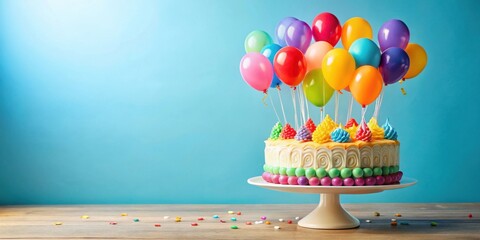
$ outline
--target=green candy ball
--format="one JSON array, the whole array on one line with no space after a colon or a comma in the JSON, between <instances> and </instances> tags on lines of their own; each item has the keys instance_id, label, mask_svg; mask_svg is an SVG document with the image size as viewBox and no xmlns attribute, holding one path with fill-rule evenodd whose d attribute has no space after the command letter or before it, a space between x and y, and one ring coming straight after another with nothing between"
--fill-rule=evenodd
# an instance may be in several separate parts
<instances>
[{"instance_id":1,"label":"green candy ball","mask_svg":"<svg viewBox=\"0 0 480 240\"><path fill-rule=\"evenodd\" d=\"M390 166L389 169L389 173L391 174L396 172L395 169L395 167L394 166Z\"/></svg>"},{"instance_id":2,"label":"green candy ball","mask_svg":"<svg viewBox=\"0 0 480 240\"><path fill-rule=\"evenodd\" d=\"M391 169L388 167L382 167L382 175L387 175L391 172L389 170Z\"/></svg>"},{"instance_id":3,"label":"green candy ball","mask_svg":"<svg viewBox=\"0 0 480 240\"><path fill-rule=\"evenodd\" d=\"M282 175L286 176L287 174L286 175L287 168L283 167L280 167L279 172L280 175Z\"/></svg>"},{"instance_id":4,"label":"green candy ball","mask_svg":"<svg viewBox=\"0 0 480 240\"><path fill-rule=\"evenodd\" d=\"M349 168L343 168L341 171L341 177L344 178L348 178L352 176L352 170Z\"/></svg>"},{"instance_id":5,"label":"green candy ball","mask_svg":"<svg viewBox=\"0 0 480 240\"><path fill-rule=\"evenodd\" d=\"M272 169L271 169L273 174L278 174L279 170L279 167L272 167Z\"/></svg>"},{"instance_id":6,"label":"green candy ball","mask_svg":"<svg viewBox=\"0 0 480 240\"><path fill-rule=\"evenodd\" d=\"M382 168L377 167L373 169L373 172L374 176L378 176L382 175Z\"/></svg>"},{"instance_id":7,"label":"green candy ball","mask_svg":"<svg viewBox=\"0 0 480 240\"><path fill-rule=\"evenodd\" d=\"M316 177L316 173L315 169L311 168L307 168L309 169L306 169L305 174L308 179L313 178L311 177Z\"/></svg>"},{"instance_id":8,"label":"green candy ball","mask_svg":"<svg viewBox=\"0 0 480 240\"><path fill-rule=\"evenodd\" d=\"M295 175L298 177L305 176L305 169L303 168L297 168L295 171Z\"/></svg>"},{"instance_id":9,"label":"green candy ball","mask_svg":"<svg viewBox=\"0 0 480 240\"><path fill-rule=\"evenodd\" d=\"M319 168L316 170L316 174L318 178L322 178L326 176L327 176L328 173L327 172L324 168Z\"/></svg>"},{"instance_id":10,"label":"green candy ball","mask_svg":"<svg viewBox=\"0 0 480 240\"><path fill-rule=\"evenodd\" d=\"M358 178L363 177L364 173L364 171L360 168L354 168L352 172L353 176L356 178Z\"/></svg>"},{"instance_id":11,"label":"green candy ball","mask_svg":"<svg viewBox=\"0 0 480 240\"><path fill-rule=\"evenodd\" d=\"M266 165L263 165L263 168L264 172L271 172L268 170L270 170L268 165L264 164Z\"/></svg>"},{"instance_id":12,"label":"green candy ball","mask_svg":"<svg viewBox=\"0 0 480 240\"><path fill-rule=\"evenodd\" d=\"M286 172L288 176L295 176L296 168L287 168L287 171Z\"/></svg>"},{"instance_id":13,"label":"green candy ball","mask_svg":"<svg viewBox=\"0 0 480 240\"><path fill-rule=\"evenodd\" d=\"M373 172L371 168L364 168L363 170L365 178L366 177L371 177L373 174Z\"/></svg>"},{"instance_id":14,"label":"green candy ball","mask_svg":"<svg viewBox=\"0 0 480 240\"><path fill-rule=\"evenodd\" d=\"M330 178L338 177L340 175L340 171L336 168L333 168L329 170L328 174Z\"/></svg>"}]
</instances>

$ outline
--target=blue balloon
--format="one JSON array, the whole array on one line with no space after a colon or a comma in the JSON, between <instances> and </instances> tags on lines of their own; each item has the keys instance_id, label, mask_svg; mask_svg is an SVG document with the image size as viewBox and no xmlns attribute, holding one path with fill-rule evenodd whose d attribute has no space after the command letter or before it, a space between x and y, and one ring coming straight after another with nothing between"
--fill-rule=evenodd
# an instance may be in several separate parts
<instances>
[{"instance_id":1,"label":"blue balloon","mask_svg":"<svg viewBox=\"0 0 480 240\"><path fill-rule=\"evenodd\" d=\"M368 65L372 66L376 68L380 65L381 53L379 47L371 40L367 38L360 38L353 42L349 49L350 54L355 58L356 68L361 66Z\"/></svg>"},{"instance_id":2,"label":"blue balloon","mask_svg":"<svg viewBox=\"0 0 480 240\"><path fill-rule=\"evenodd\" d=\"M268 58L268 59L273 65L274 58L277 52L282 48L280 45L276 44L269 44L262 48L262 50L260 51L264 56ZM271 88L275 88L279 85L283 83L281 81L277 76L275 72L274 73L274 74L272 82L270 86Z\"/></svg>"}]
</instances>

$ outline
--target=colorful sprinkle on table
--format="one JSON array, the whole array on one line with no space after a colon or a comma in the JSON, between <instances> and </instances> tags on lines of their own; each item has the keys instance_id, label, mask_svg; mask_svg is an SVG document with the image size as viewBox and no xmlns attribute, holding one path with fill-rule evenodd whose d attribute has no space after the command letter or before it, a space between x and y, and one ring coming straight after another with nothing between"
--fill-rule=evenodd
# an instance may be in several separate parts
<instances>
[{"instance_id":1,"label":"colorful sprinkle on table","mask_svg":"<svg viewBox=\"0 0 480 240\"><path fill-rule=\"evenodd\" d=\"M164 216L164 218L165 220L169 218L169 216Z\"/></svg>"},{"instance_id":2,"label":"colorful sprinkle on table","mask_svg":"<svg viewBox=\"0 0 480 240\"><path fill-rule=\"evenodd\" d=\"M439 224L436 222L431 222L431 224L430 225L434 227L435 227Z\"/></svg>"},{"instance_id":3,"label":"colorful sprinkle on table","mask_svg":"<svg viewBox=\"0 0 480 240\"><path fill-rule=\"evenodd\" d=\"M220 220L221 223L226 223L226 221L224 220Z\"/></svg>"},{"instance_id":4,"label":"colorful sprinkle on table","mask_svg":"<svg viewBox=\"0 0 480 240\"><path fill-rule=\"evenodd\" d=\"M255 224L263 224L265 222L261 221L255 221Z\"/></svg>"},{"instance_id":5,"label":"colorful sprinkle on table","mask_svg":"<svg viewBox=\"0 0 480 240\"><path fill-rule=\"evenodd\" d=\"M191 226L198 226L198 223L191 223Z\"/></svg>"},{"instance_id":6,"label":"colorful sprinkle on table","mask_svg":"<svg viewBox=\"0 0 480 240\"><path fill-rule=\"evenodd\" d=\"M117 222L109 222L110 225L117 225Z\"/></svg>"},{"instance_id":7,"label":"colorful sprinkle on table","mask_svg":"<svg viewBox=\"0 0 480 240\"><path fill-rule=\"evenodd\" d=\"M237 221L237 220L234 216L233 218L232 216L231 221Z\"/></svg>"},{"instance_id":8,"label":"colorful sprinkle on table","mask_svg":"<svg viewBox=\"0 0 480 240\"><path fill-rule=\"evenodd\" d=\"M213 218L219 218L219 216L217 215L213 215Z\"/></svg>"},{"instance_id":9,"label":"colorful sprinkle on table","mask_svg":"<svg viewBox=\"0 0 480 240\"><path fill-rule=\"evenodd\" d=\"M371 220L368 219L364 221L367 223L371 223Z\"/></svg>"},{"instance_id":10,"label":"colorful sprinkle on table","mask_svg":"<svg viewBox=\"0 0 480 240\"><path fill-rule=\"evenodd\" d=\"M252 222L246 222L246 225L252 225Z\"/></svg>"},{"instance_id":11,"label":"colorful sprinkle on table","mask_svg":"<svg viewBox=\"0 0 480 240\"><path fill-rule=\"evenodd\" d=\"M202 221L205 219L203 217L199 217L198 219L197 217L197 220Z\"/></svg>"},{"instance_id":12,"label":"colorful sprinkle on table","mask_svg":"<svg viewBox=\"0 0 480 240\"><path fill-rule=\"evenodd\" d=\"M473 215L471 213L467 216L470 218L473 218Z\"/></svg>"},{"instance_id":13,"label":"colorful sprinkle on table","mask_svg":"<svg viewBox=\"0 0 480 240\"><path fill-rule=\"evenodd\" d=\"M397 222L395 221L393 221L389 224L392 226L397 226Z\"/></svg>"},{"instance_id":14,"label":"colorful sprinkle on table","mask_svg":"<svg viewBox=\"0 0 480 240\"><path fill-rule=\"evenodd\" d=\"M237 212L237 215L241 215L242 213L241 212Z\"/></svg>"},{"instance_id":15,"label":"colorful sprinkle on table","mask_svg":"<svg viewBox=\"0 0 480 240\"><path fill-rule=\"evenodd\" d=\"M300 220L300 217L297 216L296 218L295 216L295 220L298 220L296 221Z\"/></svg>"},{"instance_id":16,"label":"colorful sprinkle on table","mask_svg":"<svg viewBox=\"0 0 480 240\"><path fill-rule=\"evenodd\" d=\"M176 217L175 220L175 222L181 222L181 217Z\"/></svg>"},{"instance_id":17,"label":"colorful sprinkle on table","mask_svg":"<svg viewBox=\"0 0 480 240\"><path fill-rule=\"evenodd\" d=\"M266 216L262 216L261 219L262 220L266 220L268 218Z\"/></svg>"},{"instance_id":18,"label":"colorful sprinkle on table","mask_svg":"<svg viewBox=\"0 0 480 240\"><path fill-rule=\"evenodd\" d=\"M121 213L121 216L128 216L128 214L126 213Z\"/></svg>"},{"instance_id":19,"label":"colorful sprinkle on table","mask_svg":"<svg viewBox=\"0 0 480 240\"><path fill-rule=\"evenodd\" d=\"M83 219L89 219L89 216L88 215L84 215L80 217Z\"/></svg>"},{"instance_id":20,"label":"colorful sprinkle on table","mask_svg":"<svg viewBox=\"0 0 480 240\"><path fill-rule=\"evenodd\" d=\"M234 214L234 211L228 211L228 214Z\"/></svg>"},{"instance_id":21,"label":"colorful sprinkle on table","mask_svg":"<svg viewBox=\"0 0 480 240\"><path fill-rule=\"evenodd\" d=\"M394 218L391 219L392 222L396 222L397 220Z\"/></svg>"},{"instance_id":22,"label":"colorful sprinkle on table","mask_svg":"<svg viewBox=\"0 0 480 240\"><path fill-rule=\"evenodd\" d=\"M272 223L270 221L266 221L265 224L270 225Z\"/></svg>"},{"instance_id":23,"label":"colorful sprinkle on table","mask_svg":"<svg viewBox=\"0 0 480 240\"><path fill-rule=\"evenodd\" d=\"M378 212L374 212L373 215L376 216L380 216L380 213Z\"/></svg>"},{"instance_id":24,"label":"colorful sprinkle on table","mask_svg":"<svg viewBox=\"0 0 480 240\"><path fill-rule=\"evenodd\" d=\"M397 213L396 212L395 217L401 217L403 216L399 213Z\"/></svg>"},{"instance_id":25,"label":"colorful sprinkle on table","mask_svg":"<svg viewBox=\"0 0 480 240\"><path fill-rule=\"evenodd\" d=\"M238 226L234 225L233 225L229 228L234 229L238 229Z\"/></svg>"},{"instance_id":26,"label":"colorful sprinkle on table","mask_svg":"<svg viewBox=\"0 0 480 240\"><path fill-rule=\"evenodd\" d=\"M141 221L137 218L133 219L134 222L138 222Z\"/></svg>"},{"instance_id":27,"label":"colorful sprinkle on table","mask_svg":"<svg viewBox=\"0 0 480 240\"><path fill-rule=\"evenodd\" d=\"M161 224L154 224L155 227L161 227Z\"/></svg>"},{"instance_id":28,"label":"colorful sprinkle on table","mask_svg":"<svg viewBox=\"0 0 480 240\"><path fill-rule=\"evenodd\" d=\"M279 229L282 227L278 226L274 226L274 229L278 230Z\"/></svg>"},{"instance_id":29,"label":"colorful sprinkle on table","mask_svg":"<svg viewBox=\"0 0 480 240\"><path fill-rule=\"evenodd\" d=\"M294 222L292 220L288 220L287 222L288 224L292 224Z\"/></svg>"},{"instance_id":30,"label":"colorful sprinkle on table","mask_svg":"<svg viewBox=\"0 0 480 240\"><path fill-rule=\"evenodd\" d=\"M279 221L280 222L284 222L284 219L280 218Z\"/></svg>"},{"instance_id":31,"label":"colorful sprinkle on table","mask_svg":"<svg viewBox=\"0 0 480 240\"><path fill-rule=\"evenodd\" d=\"M55 222L54 225L63 225L63 222Z\"/></svg>"}]
</instances>

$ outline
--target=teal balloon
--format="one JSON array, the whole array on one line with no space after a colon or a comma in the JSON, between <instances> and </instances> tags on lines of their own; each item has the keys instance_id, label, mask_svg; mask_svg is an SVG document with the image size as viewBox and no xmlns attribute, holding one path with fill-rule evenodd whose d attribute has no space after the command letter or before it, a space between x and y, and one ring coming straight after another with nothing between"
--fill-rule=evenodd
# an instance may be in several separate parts
<instances>
[{"instance_id":1,"label":"teal balloon","mask_svg":"<svg viewBox=\"0 0 480 240\"><path fill-rule=\"evenodd\" d=\"M353 42L349 49L349 53L355 58L356 68L359 68L360 66L369 65L378 68L381 58L381 53L379 47L371 40L367 38L360 38Z\"/></svg>"},{"instance_id":2,"label":"teal balloon","mask_svg":"<svg viewBox=\"0 0 480 240\"><path fill-rule=\"evenodd\" d=\"M272 39L269 34L264 31L259 30L255 30L255 31L250 32L247 36L245 40L244 45L246 53L253 52L261 52L261 51L263 47L272 43Z\"/></svg>"}]
</instances>

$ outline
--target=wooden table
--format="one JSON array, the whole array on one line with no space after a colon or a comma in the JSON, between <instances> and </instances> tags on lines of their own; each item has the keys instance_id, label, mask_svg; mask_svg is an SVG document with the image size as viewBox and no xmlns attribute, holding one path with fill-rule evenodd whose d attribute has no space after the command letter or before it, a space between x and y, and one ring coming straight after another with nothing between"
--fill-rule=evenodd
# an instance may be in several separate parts
<instances>
[{"instance_id":1,"label":"wooden table","mask_svg":"<svg viewBox=\"0 0 480 240\"><path fill-rule=\"evenodd\" d=\"M348 239L442 239L446 238L471 239L480 239L480 203L464 203L462 204L343 204L346 209L361 220L360 228L344 230L315 230L298 227L294 217L306 215L313 209L315 205L78 205L56 206L0 206L0 239L70 239L74 238L105 239L147 238L154 239ZM262 216L267 216L271 224L254 224ZM397 218L397 226L391 226L391 218ZM181 222L174 222L177 216L181 217ZM375 217L373 212L379 212L381 216ZM206 218L202 222L196 219L200 217ZM231 229L231 225L236 225L239 229ZM395 217L395 213L400 213L402 217ZM431 226L431 222L436 222L438 226ZM231 220L232 216L238 219L235 222ZM229 209L236 214L228 214ZM253 225L245 225L248 220ZM277 231L273 226L281 226ZM126 212L129 216L120 216ZM291 225L286 222L293 219ZM218 219L211 217L218 214ZM281 217L285 222L278 222ZM190 225L198 222L198 226ZM162 224L156 228L154 224ZM242 215L236 215L239 210ZM367 218L372 223L366 223ZM116 225L109 224L116 221ZM219 221L225 220L226 224ZM469 218L470 213L473 217Z\"/></svg>"}]
</instances>

